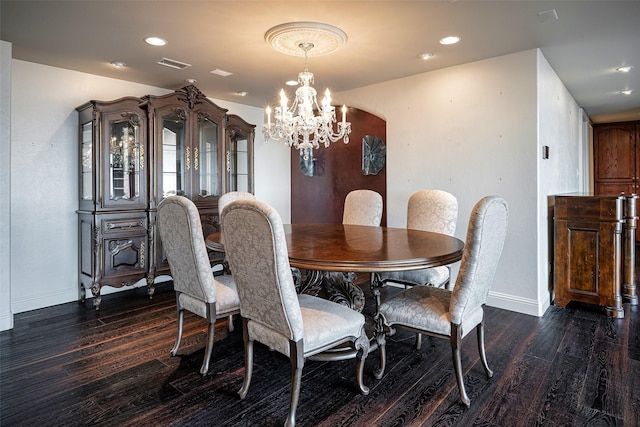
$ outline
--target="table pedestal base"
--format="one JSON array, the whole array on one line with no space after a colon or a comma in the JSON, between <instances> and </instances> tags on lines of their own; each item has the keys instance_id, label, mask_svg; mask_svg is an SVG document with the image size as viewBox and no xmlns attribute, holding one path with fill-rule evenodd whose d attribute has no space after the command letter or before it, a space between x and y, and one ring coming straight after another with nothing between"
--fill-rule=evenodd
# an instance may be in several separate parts
<instances>
[{"instance_id":1,"label":"table pedestal base","mask_svg":"<svg viewBox=\"0 0 640 427\"><path fill-rule=\"evenodd\" d=\"M364 307L365 299L362 289L354 283L356 277L355 273L348 273L324 271L312 270L301 270L296 268L292 268L293 277L297 292L320 297L349 307L361 313Z\"/></svg>"}]
</instances>

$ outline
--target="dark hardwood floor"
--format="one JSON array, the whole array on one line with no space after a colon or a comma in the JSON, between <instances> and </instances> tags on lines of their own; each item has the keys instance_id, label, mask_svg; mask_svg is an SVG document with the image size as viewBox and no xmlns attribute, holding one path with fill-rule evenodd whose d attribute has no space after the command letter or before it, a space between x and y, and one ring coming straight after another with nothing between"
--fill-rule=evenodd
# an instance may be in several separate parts
<instances>
[{"instance_id":1,"label":"dark hardwood floor","mask_svg":"<svg viewBox=\"0 0 640 427\"><path fill-rule=\"evenodd\" d=\"M0 333L0 425L5 426L69 426L73 425L138 426L282 426L287 413L290 393L290 366L286 358L257 344L253 381L245 401L237 397L243 378L243 351L240 319L235 320L236 330L228 334L226 320L218 323L210 374L202 378L198 373L204 351L206 329L203 320L192 315L186 315L185 335L179 356L170 358L176 327L174 294L170 282L158 286L153 300L147 300L145 288L104 296L99 314L92 309L90 301L65 304L15 315L15 329ZM388 345L389 366L384 377L377 381L372 374L378 363L378 352L371 354L366 363L365 380L371 391L367 397L356 393L355 361L327 362L306 361L297 416L298 426L576 426L640 426L640 317L638 308L625 304L625 318L618 320L605 316L599 308L571 304L566 308L551 307L542 319L490 307L486 308L486 337L488 361L496 375L487 380L480 363L473 333L463 341L463 363L467 390L472 401L469 409L460 405L448 341L424 337L421 351L413 348L413 335L399 331Z\"/></svg>"}]
</instances>

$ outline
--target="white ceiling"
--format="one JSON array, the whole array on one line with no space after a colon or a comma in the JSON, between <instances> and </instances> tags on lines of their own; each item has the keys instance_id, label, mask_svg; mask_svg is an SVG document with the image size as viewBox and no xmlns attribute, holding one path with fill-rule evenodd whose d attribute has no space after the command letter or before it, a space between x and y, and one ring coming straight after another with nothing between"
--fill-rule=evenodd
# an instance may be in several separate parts
<instances>
[{"instance_id":1,"label":"white ceiling","mask_svg":"<svg viewBox=\"0 0 640 427\"><path fill-rule=\"evenodd\" d=\"M304 66L303 58L284 55L273 50L264 40L265 31L284 22L313 21L334 25L347 33L348 41L341 49L329 55L309 58L309 70L315 73L315 87L320 91L327 87L336 92L488 58L536 48L540 49L578 103L596 123L623 120L640 120L640 1L381 1L128 1L106 0L78 1L17 1L1 0L0 5L0 38L12 43L13 56L18 59L156 86L173 90L185 85L185 79L197 79L196 85L206 96L261 107L277 101L277 94L286 80L295 79ZM177 70L156 64L163 57L191 64L187 69ZM169 40L165 47L152 47L142 41L152 34ZM441 46L437 40L448 35L459 35L462 42L452 46ZM537 14L554 8L559 19L543 20ZM417 60L417 55L425 50L435 54L429 61ZM209 73L216 68L234 73L227 78ZM625 65L635 66L630 73L622 74L614 70ZM124 61L128 66L119 70L109 64L115 60ZM635 89L629 96L619 94L623 89ZM244 98L235 93L243 91L249 92Z\"/></svg>"}]
</instances>

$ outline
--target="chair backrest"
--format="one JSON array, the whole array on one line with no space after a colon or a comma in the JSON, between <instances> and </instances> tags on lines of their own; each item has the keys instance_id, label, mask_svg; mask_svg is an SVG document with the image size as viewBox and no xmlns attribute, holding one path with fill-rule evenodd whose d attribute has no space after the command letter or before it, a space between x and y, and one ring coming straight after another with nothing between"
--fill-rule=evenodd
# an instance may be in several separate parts
<instances>
[{"instance_id":1,"label":"chair backrest","mask_svg":"<svg viewBox=\"0 0 640 427\"><path fill-rule=\"evenodd\" d=\"M378 193L372 190L354 190L346 195L343 216L343 224L357 225L380 226L383 210L383 203L382 196Z\"/></svg>"},{"instance_id":2,"label":"chair backrest","mask_svg":"<svg viewBox=\"0 0 640 427\"><path fill-rule=\"evenodd\" d=\"M227 205L233 201L238 200L245 200L243 199L255 200L256 198L254 194L247 192L235 191L231 191L233 192L228 192L220 196L218 203L218 212L220 216L222 212Z\"/></svg>"},{"instance_id":3,"label":"chair backrest","mask_svg":"<svg viewBox=\"0 0 640 427\"><path fill-rule=\"evenodd\" d=\"M239 297L241 315L245 318L262 324L296 342L303 338L302 316L289 262L285 235L281 218L277 211L266 203L256 200L237 200L226 206L222 213L222 232L225 237L225 252L235 279Z\"/></svg>"},{"instance_id":4,"label":"chair backrest","mask_svg":"<svg viewBox=\"0 0 640 427\"><path fill-rule=\"evenodd\" d=\"M507 233L508 217L508 207L505 200L496 196L487 196L479 201L474 207L470 216L465 245L459 272L453 292L449 309L452 323L461 324L463 319L474 312L481 314L480 307L486 303L488 293L492 284Z\"/></svg>"},{"instance_id":5,"label":"chair backrest","mask_svg":"<svg viewBox=\"0 0 640 427\"><path fill-rule=\"evenodd\" d=\"M192 201L185 197L176 195L165 198L158 206L157 213L157 225L162 243L170 268L175 290L189 295L205 302L212 303L216 301L216 288L210 262L205 243L198 209Z\"/></svg>"},{"instance_id":6,"label":"chair backrest","mask_svg":"<svg viewBox=\"0 0 640 427\"><path fill-rule=\"evenodd\" d=\"M421 190L416 192L410 197L407 208L407 228L440 233L454 235L456 229L458 212L458 203L456 198L452 194L442 190Z\"/></svg>"}]
</instances>

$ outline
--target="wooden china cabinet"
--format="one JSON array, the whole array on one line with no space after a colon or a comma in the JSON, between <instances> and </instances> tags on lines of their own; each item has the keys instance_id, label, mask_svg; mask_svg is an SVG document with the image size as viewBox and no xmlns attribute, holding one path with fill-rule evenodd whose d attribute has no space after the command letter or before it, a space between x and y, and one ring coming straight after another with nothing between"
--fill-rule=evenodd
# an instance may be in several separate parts
<instances>
[{"instance_id":1,"label":"wooden china cabinet","mask_svg":"<svg viewBox=\"0 0 640 427\"><path fill-rule=\"evenodd\" d=\"M94 304L97 309L101 303L100 292L102 286L120 287L133 284L147 277L149 256L148 221L147 209L148 203L148 171L147 118L146 111L140 107L140 98L126 97L112 102L91 101L77 108L80 128L79 225L79 269L80 297L83 301L88 287L95 297Z\"/></svg>"},{"instance_id":2,"label":"wooden china cabinet","mask_svg":"<svg viewBox=\"0 0 640 427\"><path fill-rule=\"evenodd\" d=\"M80 116L80 149L79 270L81 299L85 297L87 287L92 290L95 308L99 309L101 287L106 285L117 287L134 284L143 278L147 281L149 296L153 296L155 279L160 275L171 274L156 228L157 205L167 196L181 195L193 200L199 210L205 236L219 230L218 199L223 192L237 190L253 192L253 160L254 126L213 103L194 86L190 85L163 96L128 97L109 102L91 101L77 109ZM210 252L211 264L220 263L223 254Z\"/></svg>"},{"instance_id":3,"label":"wooden china cabinet","mask_svg":"<svg viewBox=\"0 0 640 427\"><path fill-rule=\"evenodd\" d=\"M147 109L149 120L149 131L153 141L153 148L149 158L153 165L150 182L149 221L151 245L151 264L149 270L149 280L152 281L157 275L169 274L169 268L156 227L156 214L158 204L166 197L173 195L180 195L190 198L196 205L200 213L205 235L219 230L217 202L224 188L224 176L222 172L224 164L224 129L227 110L218 106L206 98L195 86L191 85L166 95L145 97L143 106ZM211 263L219 262L222 258L220 253L210 252Z\"/></svg>"}]
</instances>

